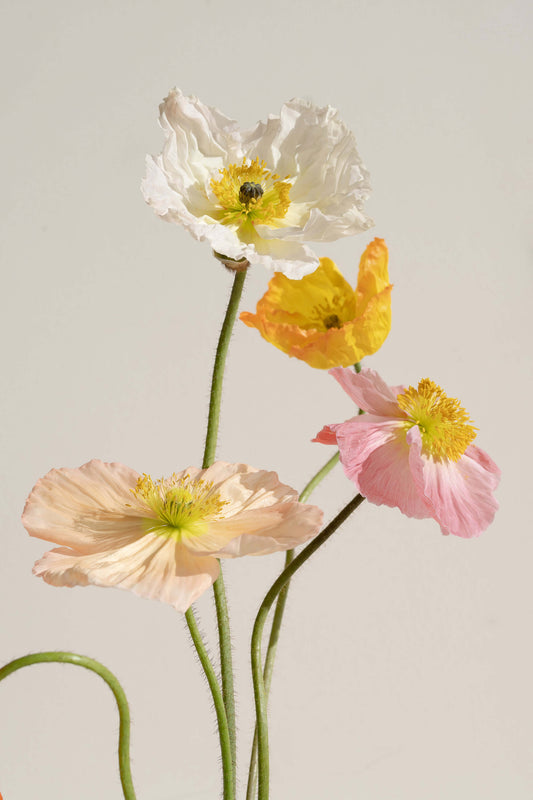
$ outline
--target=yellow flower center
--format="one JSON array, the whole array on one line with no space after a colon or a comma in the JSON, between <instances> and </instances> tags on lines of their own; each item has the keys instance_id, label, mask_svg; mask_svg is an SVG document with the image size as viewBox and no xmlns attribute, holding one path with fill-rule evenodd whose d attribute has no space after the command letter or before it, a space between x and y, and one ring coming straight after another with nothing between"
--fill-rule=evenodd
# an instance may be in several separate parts
<instances>
[{"instance_id":1,"label":"yellow flower center","mask_svg":"<svg viewBox=\"0 0 533 800\"><path fill-rule=\"evenodd\" d=\"M218 218L224 224L250 228L257 224L279 227L288 210L290 203L289 194L291 185L288 181L289 175L281 180L279 175L271 173L266 167L266 163L257 158L247 165L245 158L241 165L233 164L220 170L221 178L217 180L213 178L210 184L220 206Z\"/></svg>"},{"instance_id":2,"label":"yellow flower center","mask_svg":"<svg viewBox=\"0 0 533 800\"><path fill-rule=\"evenodd\" d=\"M420 381L416 389L411 386L397 397L399 407L408 415L409 420L406 424L407 430L417 424L421 434L423 449L437 459L445 458L457 462L468 446L476 438L476 430L469 416L457 399L449 398L437 384L427 378Z\"/></svg>"},{"instance_id":3,"label":"yellow flower center","mask_svg":"<svg viewBox=\"0 0 533 800\"><path fill-rule=\"evenodd\" d=\"M186 476L180 478L174 474L169 478L162 478L155 481L148 474L140 477L133 492L135 496L157 514L158 520L147 519L146 523L148 531L180 540L183 534L197 536L204 534L207 530L209 520L219 517L226 502L221 500L218 492L213 490L213 484Z\"/></svg>"}]
</instances>

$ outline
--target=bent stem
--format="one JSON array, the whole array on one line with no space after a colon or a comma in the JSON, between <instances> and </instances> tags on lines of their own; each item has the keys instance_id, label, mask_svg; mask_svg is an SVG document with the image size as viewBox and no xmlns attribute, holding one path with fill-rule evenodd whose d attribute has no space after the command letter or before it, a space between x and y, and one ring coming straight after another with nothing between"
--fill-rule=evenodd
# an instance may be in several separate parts
<instances>
[{"instance_id":1,"label":"bent stem","mask_svg":"<svg viewBox=\"0 0 533 800\"><path fill-rule=\"evenodd\" d=\"M235 785L234 766L230 735L224 700L216 675L200 633L191 607L186 611L185 616L192 639L212 693L218 724L223 770L223 794L224 800L235 800Z\"/></svg>"},{"instance_id":2,"label":"bent stem","mask_svg":"<svg viewBox=\"0 0 533 800\"><path fill-rule=\"evenodd\" d=\"M263 679L265 686L265 697L268 702L278 641L290 583L289 579L279 593L277 601L267 648L263 673ZM300 494L299 501L305 503L314 490L339 461L340 455L338 450L311 479ZM248 777L246 800L253 800L257 781L258 729L255 725ZM294 559L295 550L287 550L285 559L284 570L288 567Z\"/></svg>"},{"instance_id":3,"label":"bent stem","mask_svg":"<svg viewBox=\"0 0 533 800\"><path fill-rule=\"evenodd\" d=\"M214 463L219 425L222 389L225 364L232 331L236 318L247 270L234 272L234 282L220 334L216 352L212 378L207 431L202 465L204 469ZM234 686L229 618L222 568L213 586L217 617L223 697L227 720L232 756L234 793L236 785L236 732Z\"/></svg>"},{"instance_id":4,"label":"bent stem","mask_svg":"<svg viewBox=\"0 0 533 800\"><path fill-rule=\"evenodd\" d=\"M363 496L358 494L346 505L321 533L294 558L273 584L262 602L255 621L252 637L251 654L258 737L258 767L259 771L258 790L258 800L269 800L269 763L268 740L267 703L265 683L263 679L261 645L264 626L269 612L276 598L294 574L331 536L364 500Z\"/></svg>"},{"instance_id":5,"label":"bent stem","mask_svg":"<svg viewBox=\"0 0 533 800\"><path fill-rule=\"evenodd\" d=\"M130 718L128 702L124 690L116 677L101 663L91 658L69 652L59 651L50 651L26 655L10 662L0 669L0 681L22 668L40 663L67 663L82 667L99 675L107 684L111 690L116 701L120 719L118 753L120 779L125 800L136 800L131 774L130 759Z\"/></svg>"}]
</instances>

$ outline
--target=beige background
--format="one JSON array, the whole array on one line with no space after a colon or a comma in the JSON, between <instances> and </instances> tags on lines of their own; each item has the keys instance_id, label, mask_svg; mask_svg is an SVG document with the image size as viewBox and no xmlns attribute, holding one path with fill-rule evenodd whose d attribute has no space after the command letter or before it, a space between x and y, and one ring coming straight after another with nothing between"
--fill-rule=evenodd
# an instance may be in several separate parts
<instances>
[{"instance_id":1,"label":"beige background","mask_svg":"<svg viewBox=\"0 0 533 800\"><path fill-rule=\"evenodd\" d=\"M18 519L26 496L36 480L53 466L78 466L93 457L119 461L158 476L199 462L203 445L211 364L231 279L203 246L144 206L139 189L145 152L157 153L163 140L156 123L157 104L174 84L250 126L295 95L336 106L355 133L375 189L367 206L377 225L369 234L323 247L353 281L361 251L374 234L387 238L394 291L393 332L380 352L367 362L393 384L430 376L462 401L480 428L478 441L503 469L497 520L481 538L470 542L440 535L436 522L405 519L398 511L365 505L298 577L291 592L271 699L272 800L470 800L533 797L531 601L531 304L531 15L527 0L457 2L370 0L315 2L82 2L4 3L0 48L3 124L1 211L3 357L0 598L0 661L38 649L71 649L99 658L121 678L131 701L133 771L139 800L212 800L219 795L219 753L210 698L181 619L171 608L117 590L52 588L31 576L31 566L47 545L27 537ZM41 666L19 673L0 685L0 791L6 800L120 798L115 752L118 723L111 695L99 679L73 667ZM351 416L351 404L328 375L289 359L238 323L226 375L219 457L278 470L282 479L300 488L331 452L309 440L323 424ZM230 562L225 570L234 622L242 785L253 723L247 641L259 601L280 567L282 556ZM338 469L313 498L330 518L351 496L351 486ZM267 286L268 274L256 266L249 276L242 308L250 311ZM206 632L212 633L212 598L206 596L197 604Z\"/></svg>"}]
</instances>

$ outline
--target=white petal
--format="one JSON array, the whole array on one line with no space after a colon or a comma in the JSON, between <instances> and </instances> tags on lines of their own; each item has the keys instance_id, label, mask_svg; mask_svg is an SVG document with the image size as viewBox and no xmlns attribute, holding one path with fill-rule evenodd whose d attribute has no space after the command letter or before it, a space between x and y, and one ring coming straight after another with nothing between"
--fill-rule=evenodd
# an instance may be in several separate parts
<instances>
[{"instance_id":1,"label":"white petal","mask_svg":"<svg viewBox=\"0 0 533 800\"><path fill-rule=\"evenodd\" d=\"M366 230L373 224L363 211L364 203L370 192L369 175L359 156L354 137L335 109L329 106L320 108L296 98L282 107L279 117L270 117L266 123L260 123L251 131L243 133L243 143L247 157L264 159L270 169L275 170L283 179L287 174L292 181L291 204L303 203L317 211L310 213L300 232L293 228L285 229L279 238L294 238L300 235L303 240L331 241L337 238Z\"/></svg>"},{"instance_id":2,"label":"white petal","mask_svg":"<svg viewBox=\"0 0 533 800\"><path fill-rule=\"evenodd\" d=\"M253 264L260 264L273 271L281 272L291 279L299 279L312 272L318 267L319 257L307 246L298 242L284 241L277 239L258 239L252 245L243 248L244 256Z\"/></svg>"}]
</instances>

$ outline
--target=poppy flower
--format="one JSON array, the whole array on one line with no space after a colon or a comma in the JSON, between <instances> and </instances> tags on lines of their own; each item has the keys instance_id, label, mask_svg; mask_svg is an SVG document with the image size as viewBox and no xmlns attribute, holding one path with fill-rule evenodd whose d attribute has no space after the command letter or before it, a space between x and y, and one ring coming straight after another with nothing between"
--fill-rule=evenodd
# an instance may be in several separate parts
<instances>
[{"instance_id":1,"label":"poppy flower","mask_svg":"<svg viewBox=\"0 0 533 800\"><path fill-rule=\"evenodd\" d=\"M321 526L322 512L317 507L299 503L297 491L280 482L276 473L259 470L247 465L216 462L207 469L189 468L164 479L154 480L121 464L93 460L77 469L55 469L39 480L27 500L22 519L29 534L61 545L47 553L34 566L34 573L55 586L95 585L128 589L143 597L158 599L184 612L217 579L220 567L217 558L231 558L247 555L260 555L293 548L313 537Z\"/></svg>"},{"instance_id":2,"label":"poppy flower","mask_svg":"<svg viewBox=\"0 0 533 800\"><path fill-rule=\"evenodd\" d=\"M439 386L427 378L420 381L417 387L388 386L376 372L366 369L357 374L347 369L338 368L329 371L364 413L345 422L324 426L314 441L338 445L345 474L371 503L397 507L408 516L418 518L434 518L439 524L443 533L468 538L479 535L493 520L498 504L493 495L500 478L500 470L485 452L472 443L476 436L476 430L467 413L456 399L448 397Z\"/></svg>"},{"instance_id":3,"label":"poppy flower","mask_svg":"<svg viewBox=\"0 0 533 800\"><path fill-rule=\"evenodd\" d=\"M386 339L391 327L391 289L388 272L388 252L384 240L375 238L368 246L360 259L357 287L353 289L330 259L322 258L316 271L297 281L277 272L270 281L268 290L258 303L255 315L249 312L241 313L240 318L247 326L256 328L263 338L290 356L303 360L311 366L320 369L352 365L378 350Z\"/></svg>"},{"instance_id":4,"label":"poppy flower","mask_svg":"<svg viewBox=\"0 0 533 800\"><path fill-rule=\"evenodd\" d=\"M183 225L196 239L209 242L215 253L229 259L258 263L297 279L318 267L318 257L304 242L326 242L364 231L373 224L363 211L364 202L370 191L368 174L358 154L354 137L335 109L329 106L320 108L302 100L295 99L283 105L279 116L272 116L248 130L239 130L237 123L214 108L204 105L198 98L184 95L174 88L160 106L160 123L166 139L161 154L147 157L147 169L142 188L145 199L163 219Z\"/></svg>"}]
</instances>

